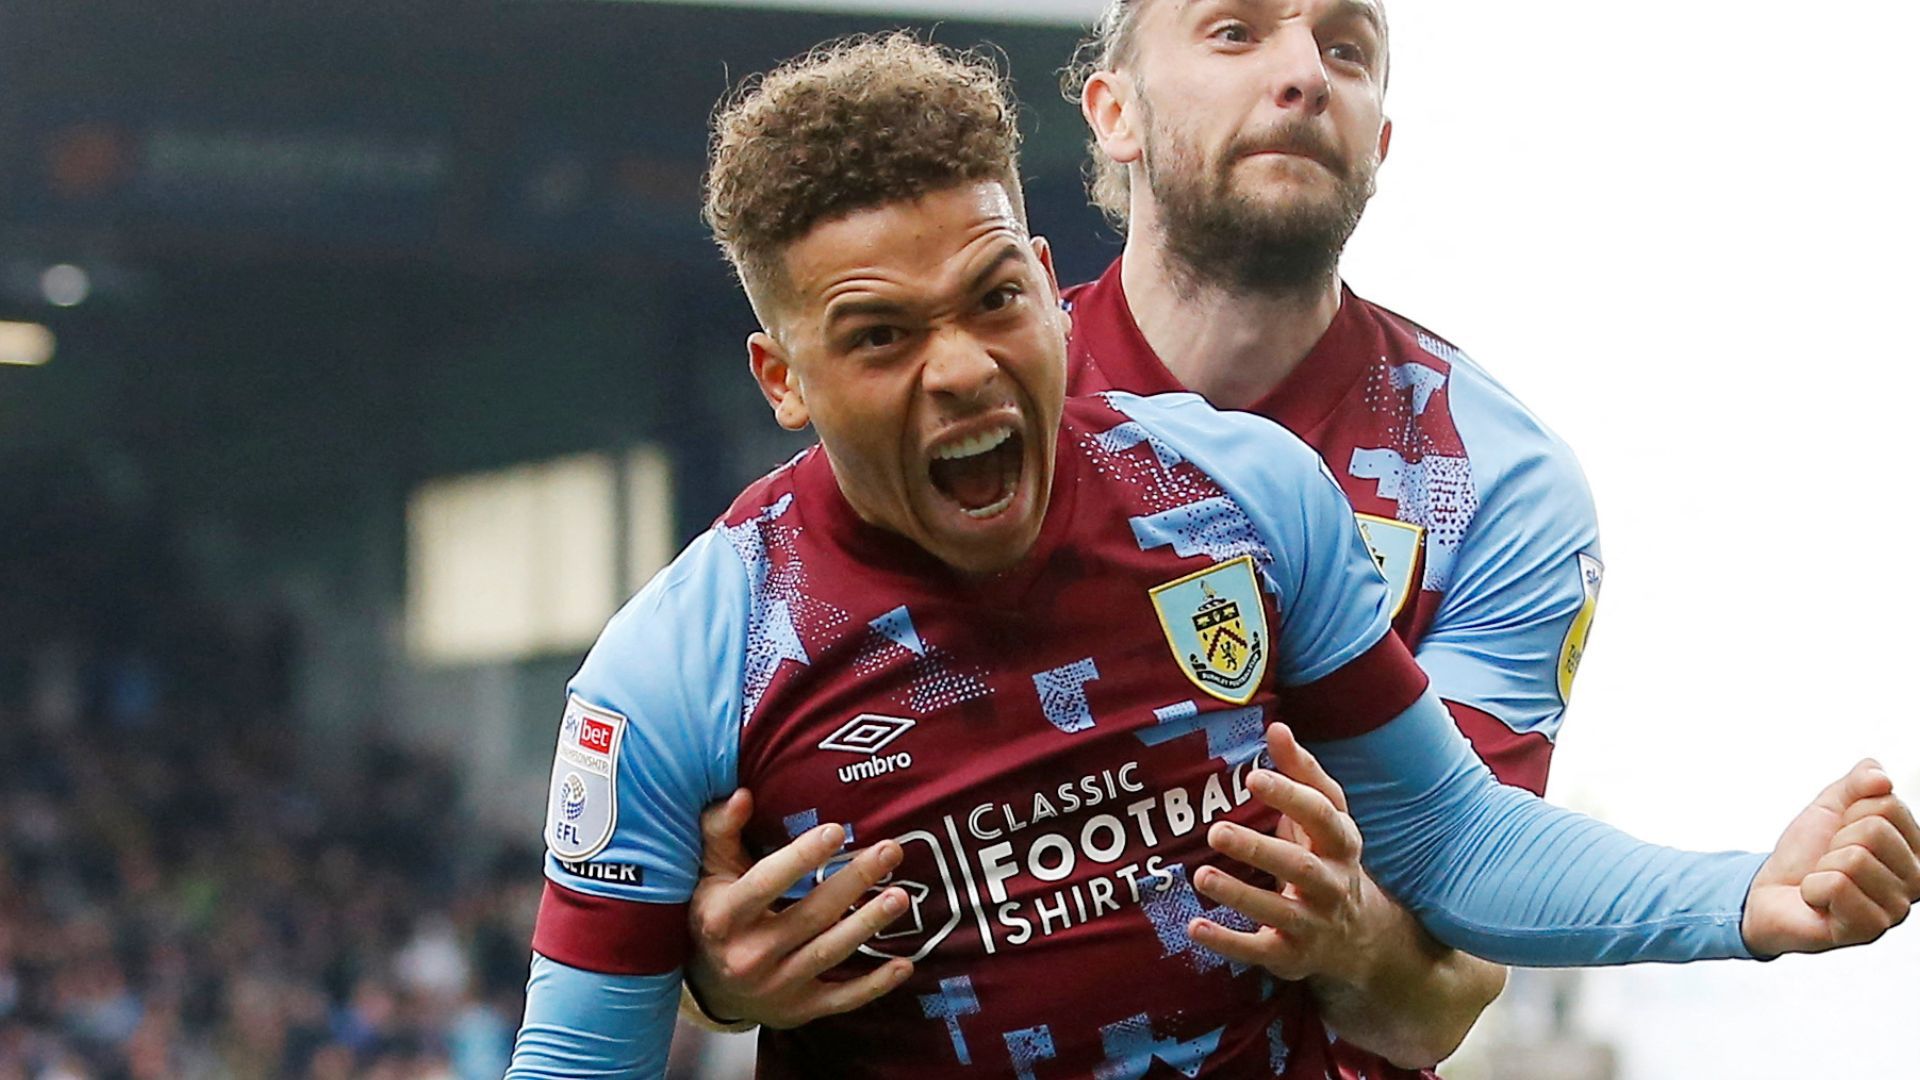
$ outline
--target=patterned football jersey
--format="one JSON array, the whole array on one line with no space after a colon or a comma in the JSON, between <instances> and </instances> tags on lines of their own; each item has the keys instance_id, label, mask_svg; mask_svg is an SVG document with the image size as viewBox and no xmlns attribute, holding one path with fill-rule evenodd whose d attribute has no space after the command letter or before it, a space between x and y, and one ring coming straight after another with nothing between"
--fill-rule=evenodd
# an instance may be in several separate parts
<instances>
[{"instance_id":1,"label":"patterned football jersey","mask_svg":"<svg viewBox=\"0 0 1920 1080\"><path fill-rule=\"evenodd\" d=\"M1587 485L1570 449L1460 350L1413 322L1343 290L1341 310L1308 357L1249 410L1278 421L1321 454L1357 512L1363 534L1394 589L1395 629L1416 655L1476 749L1502 780L1542 793L1551 751L1593 616L1602 576L1596 521ZM1066 292L1074 326L1069 394L1116 389L1147 395L1185 390L1149 347L1126 304L1117 261L1099 280Z\"/></svg>"},{"instance_id":2,"label":"patterned football jersey","mask_svg":"<svg viewBox=\"0 0 1920 1080\"><path fill-rule=\"evenodd\" d=\"M822 822L847 826L850 852L890 836L906 850L893 882L909 892L910 911L847 968L850 973L900 955L917 961L912 981L867 1009L762 1036L762 1076L1036 1075L1146 1076L1157 1060L1189 1075L1274 1076L1289 1057L1301 997L1190 942L1185 927L1197 914L1239 924L1193 890L1195 869L1226 862L1206 845L1207 825L1226 818L1269 831L1277 822L1246 790L1268 719L1285 719L1307 740L1354 736L1393 719L1420 695L1426 680L1388 633L1387 592L1333 483L1311 451L1264 421L1214 412L1199 401L1070 400L1060 440L1055 491L1036 550L1015 570L984 581L961 577L906 540L862 522L843 499L824 454L812 450L748 491L680 565L714 562L739 588L701 588L708 604L623 613L574 683L549 815L551 906L584 910L576 921L543 911L541 954L595 968L612 949L590 897L684 899L697 866L698 811L740 783L756 793L749 846L767 852ZM622 619L669 619L697 654L703 636L728 633L712 672L690 681L717 694L688 712L713 718L702 746L653 728L618 685L633 658L604 654ZM594 768L622 756L668 776L642 785L698 792L677 804L608 802L615 771ZM661 970L679 958L660 942L685 940L684 908L673 907L646 950ZM1208 458L1265 461L1257 469L1206 467ZM1241 496L1217 476L1244 477L1260 498Z\"/></svg>"},{"instance_id":3,"label":"patterned football jersey","mask_svg":"<svg viewBox=\"0 0 1920 1080\"><path fill-rule=\"evenodd\" d=\"M1344 289L1341 308L1327 332L1295 370L1249 409L1282 423L1322 455L1355 509L1362 533L1393 589L1394 628L1415 655L1475 749L1501 780L1543 794L1553 745L1593 616L1603 573L1591 495L1569 448L1459 350L1435 334ZM1130 313L1117 260L1099 280L1067 291L1074 326L1069 393L1115 389L1151 394L1184 389L1154 353ZM1434 1073L1404 1070L1340 1043L1347 1078L1433 1077Z\"/></svg>"},{"instance_id":4,"label":"patterned football jersey","mask_svg":"<svg viewBox=\"0 0 1920 1080\"><path fill-rule=\"evenodd\" d=\"M1016 569L985 579L962 578L915 546L856 517L817 448L755 486L612 620L571 684L555 754L545 830L548 856L526 1012L510 1077L660 1076L689 938L686 909L700 870L699 813L743 784L756 792L748 844L763 854L822 822L842 823L854 851L891 836L907 853L892 879L912 906L843 968L848 975L898 956L915 960L913 978L877 1003L788 1032L763 1031L761 1075L898 1078L1332 1075L1331 1047L1304 991L1194 945L1185 928L1197 915L1245 928L1239 916L1206 903L1190 884L1203 864L1232 868L1205 844L1208 825L1227 819L1267 832L1278 822L1247 790L1268 720L1285 719L1343 787L1367 841L1368 867L1444 941L1511 961L1553 965L1744 956L1739 915L1757 856L1694 856L1644 844L1495 782L1453 726L1390 625L1392 595L1336 484L1312 450L1267 419L1215 411L1195 396L1110 394L1067 402L1052 499L1036 546Z\"/></svg>"}]
</instances>

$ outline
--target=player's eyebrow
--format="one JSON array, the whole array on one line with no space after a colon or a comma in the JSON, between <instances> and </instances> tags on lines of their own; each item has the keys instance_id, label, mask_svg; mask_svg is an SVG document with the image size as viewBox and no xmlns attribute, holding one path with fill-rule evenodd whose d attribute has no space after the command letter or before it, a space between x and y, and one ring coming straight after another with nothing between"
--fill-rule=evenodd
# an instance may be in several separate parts
<instances>
[{"instance_id":1,"label":"player's eyebrow","mask_svg":"<svg viewBox=\"0 0 1920 1080\"><path fill-rule=\"evenodd\" d=\"M1332 11L1327 14L1331 19L1358 18L1368 23L1377 36L1384 38L1386 33L1385 21L1379 5L1371 0L1336 0ZM1184 14L1199 5L1210 2L1210 0L1182 0L1177 14ZM1265 7L1265 0L1228 0L1230 6Z\"/></svg>"},{"instance_id":2,"label":"player's eyebrow","mask_svg":"<svg viewBox=\"0 0 1920 1080\"><path fill-rule=\"evenodd\" d=\"M869 316L878 317L898 316L907 310L906 306L896 301L880 298L868 298L837 303L833 305L827 315L827 322L830 327L853 318Z\"/></svg>"},{"instance_id":3,"label":"player's eyebrow","mask_svg":"<svg viewBox=\"0 0 1920 1080\"><path fill-rule=\"evenodd\" d=\"M1377 37L1384 38L1386 31L1383 17L1378 5L1368 0L1338 0L1331 15L1335 18L1358 18L1368 23Z\"/></svg>"},{"instance_id":4,"label":"player's eyebrow","mask_svg":"<svg viewBox=\"0 0 1920 1080\"><path fill-rule=\"evenodd\" d=\"M902 315L909 310L909 306L893 299L871 297L832 304L825 319L830 328L844 321L859 317L889 317ZM1022 246L1016 241L1009 240L999 248L988 262L972 274L963 293L969 296L980 291L1008 262L1018 260L1022 254Z\"/></svg>"},{"instance_id":5,"label":"player's eyebrow","mask_svg":"<svg viewBox=\"0 0 1920 1080\"><path fill-rule=\"evenodd\" d=\"M989 262L973 275L966 290L968 296L981 291L1006 263L1017 260L1021 257L1023 248L1019 243L1010 240L997 251Z\"/></svg>"}]
</instances>

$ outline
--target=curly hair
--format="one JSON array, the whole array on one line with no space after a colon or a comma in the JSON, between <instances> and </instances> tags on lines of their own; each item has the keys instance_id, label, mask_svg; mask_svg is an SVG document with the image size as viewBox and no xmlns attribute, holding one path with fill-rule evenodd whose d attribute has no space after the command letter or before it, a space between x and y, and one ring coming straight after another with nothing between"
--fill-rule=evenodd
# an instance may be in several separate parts
<instances>
[{"instance_id":1,"label":"curly hair","mask_svg":"<svg viewBox=\"0 0 1920 1080\"><path fill-rule=\"evenodd\" d=\"M722 100L713 117L703 216L757 308L771 290L784 284L784 250L817 225L864 210L973 182L1002 181L1018 213L1024 214L1018 182L1019 130L1007 80L989 58L926 43L905 32L847 37L821 46L738 88Z\"/></svg>"}]
</instances>

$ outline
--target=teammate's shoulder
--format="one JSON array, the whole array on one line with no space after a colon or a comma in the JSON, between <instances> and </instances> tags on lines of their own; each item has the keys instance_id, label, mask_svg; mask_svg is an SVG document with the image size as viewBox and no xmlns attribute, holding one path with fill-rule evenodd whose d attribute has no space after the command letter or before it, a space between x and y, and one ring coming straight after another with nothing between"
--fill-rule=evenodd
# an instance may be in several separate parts
<instances>
[{"instance_id":1,"label":"teammate's shoulder","mask_svg":"<svg viewBox=\"0 0 1920 1080\"><path fill-rule=\"evenodd\" d=\"M1414 358L1445 373L1449 413L1479 472L1498 471L1545 456L1560 466L1578 468L1571 447L1487 368L1459 346L1419 322L1373 301L1363 301L1398 332L1397 336L1418 352Z\"/></svg>"},{"instance_id":2,"label":"teammate's shoulder","mask_svg":"<svg viewBox=\"0 0 1920 1080\"><path fill-rule=\"evenodd\" d=\"M1424 358L1442 370L1448 370L1454 365L1474 366L1474 363L1464 350L1418 321L1375 301L1355 296L1355 300L1366 307L1374 317L1390 327L1422 354Z\"/></svg>"}]
</instances>

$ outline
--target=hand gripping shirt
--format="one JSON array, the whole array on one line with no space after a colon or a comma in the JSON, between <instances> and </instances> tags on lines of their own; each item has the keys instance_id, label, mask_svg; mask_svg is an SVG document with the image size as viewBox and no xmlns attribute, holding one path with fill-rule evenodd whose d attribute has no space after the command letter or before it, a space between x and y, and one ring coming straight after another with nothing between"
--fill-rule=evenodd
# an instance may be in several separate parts
<instances>
[{"instance_id":1,"label":"hand gripping shirt","mask_svg":"<svg viewBox=\"0 0 1920 1080\"><path fill-rule=\"evenodd\" d=\"M1245 788L1269 720L1286 720L1347 790L1373 872L1447 942L1505 958L1555 964L1744 955L1737 927L1754 857L1690 856L1649 847L1494 782L1459 735L1389 625L1392 597L1320 459L1282 429L1252 415L1219 413L1192 395L1071 399L1061 429L1054 495L1036 548L1018 568L986 580L962 579L905 540L859 521L816 448L757 485L612 621L569 688L548 809L547 891L539 918L528 1010L510 1076L658 1076L663 1071L699 858L701 808L744 784L756 792L748 846L763 854L822 822L846 826L848 855L889 836L906 852L891 881L910 895L910 910L844 967L848 976L896 956L917 962L910 981L873 1005L789 1031L761 1032L762 1077L1020 1077L1279 1076L1332 1068L1308 1001L1265 975L1194 945L1185 928L1196 915L1245 926L1191 887L1198 866L1228 864L1205 844L1207 825L1223 819L1270 831L1277 821Z\"/></svg>"}]
</instances>

